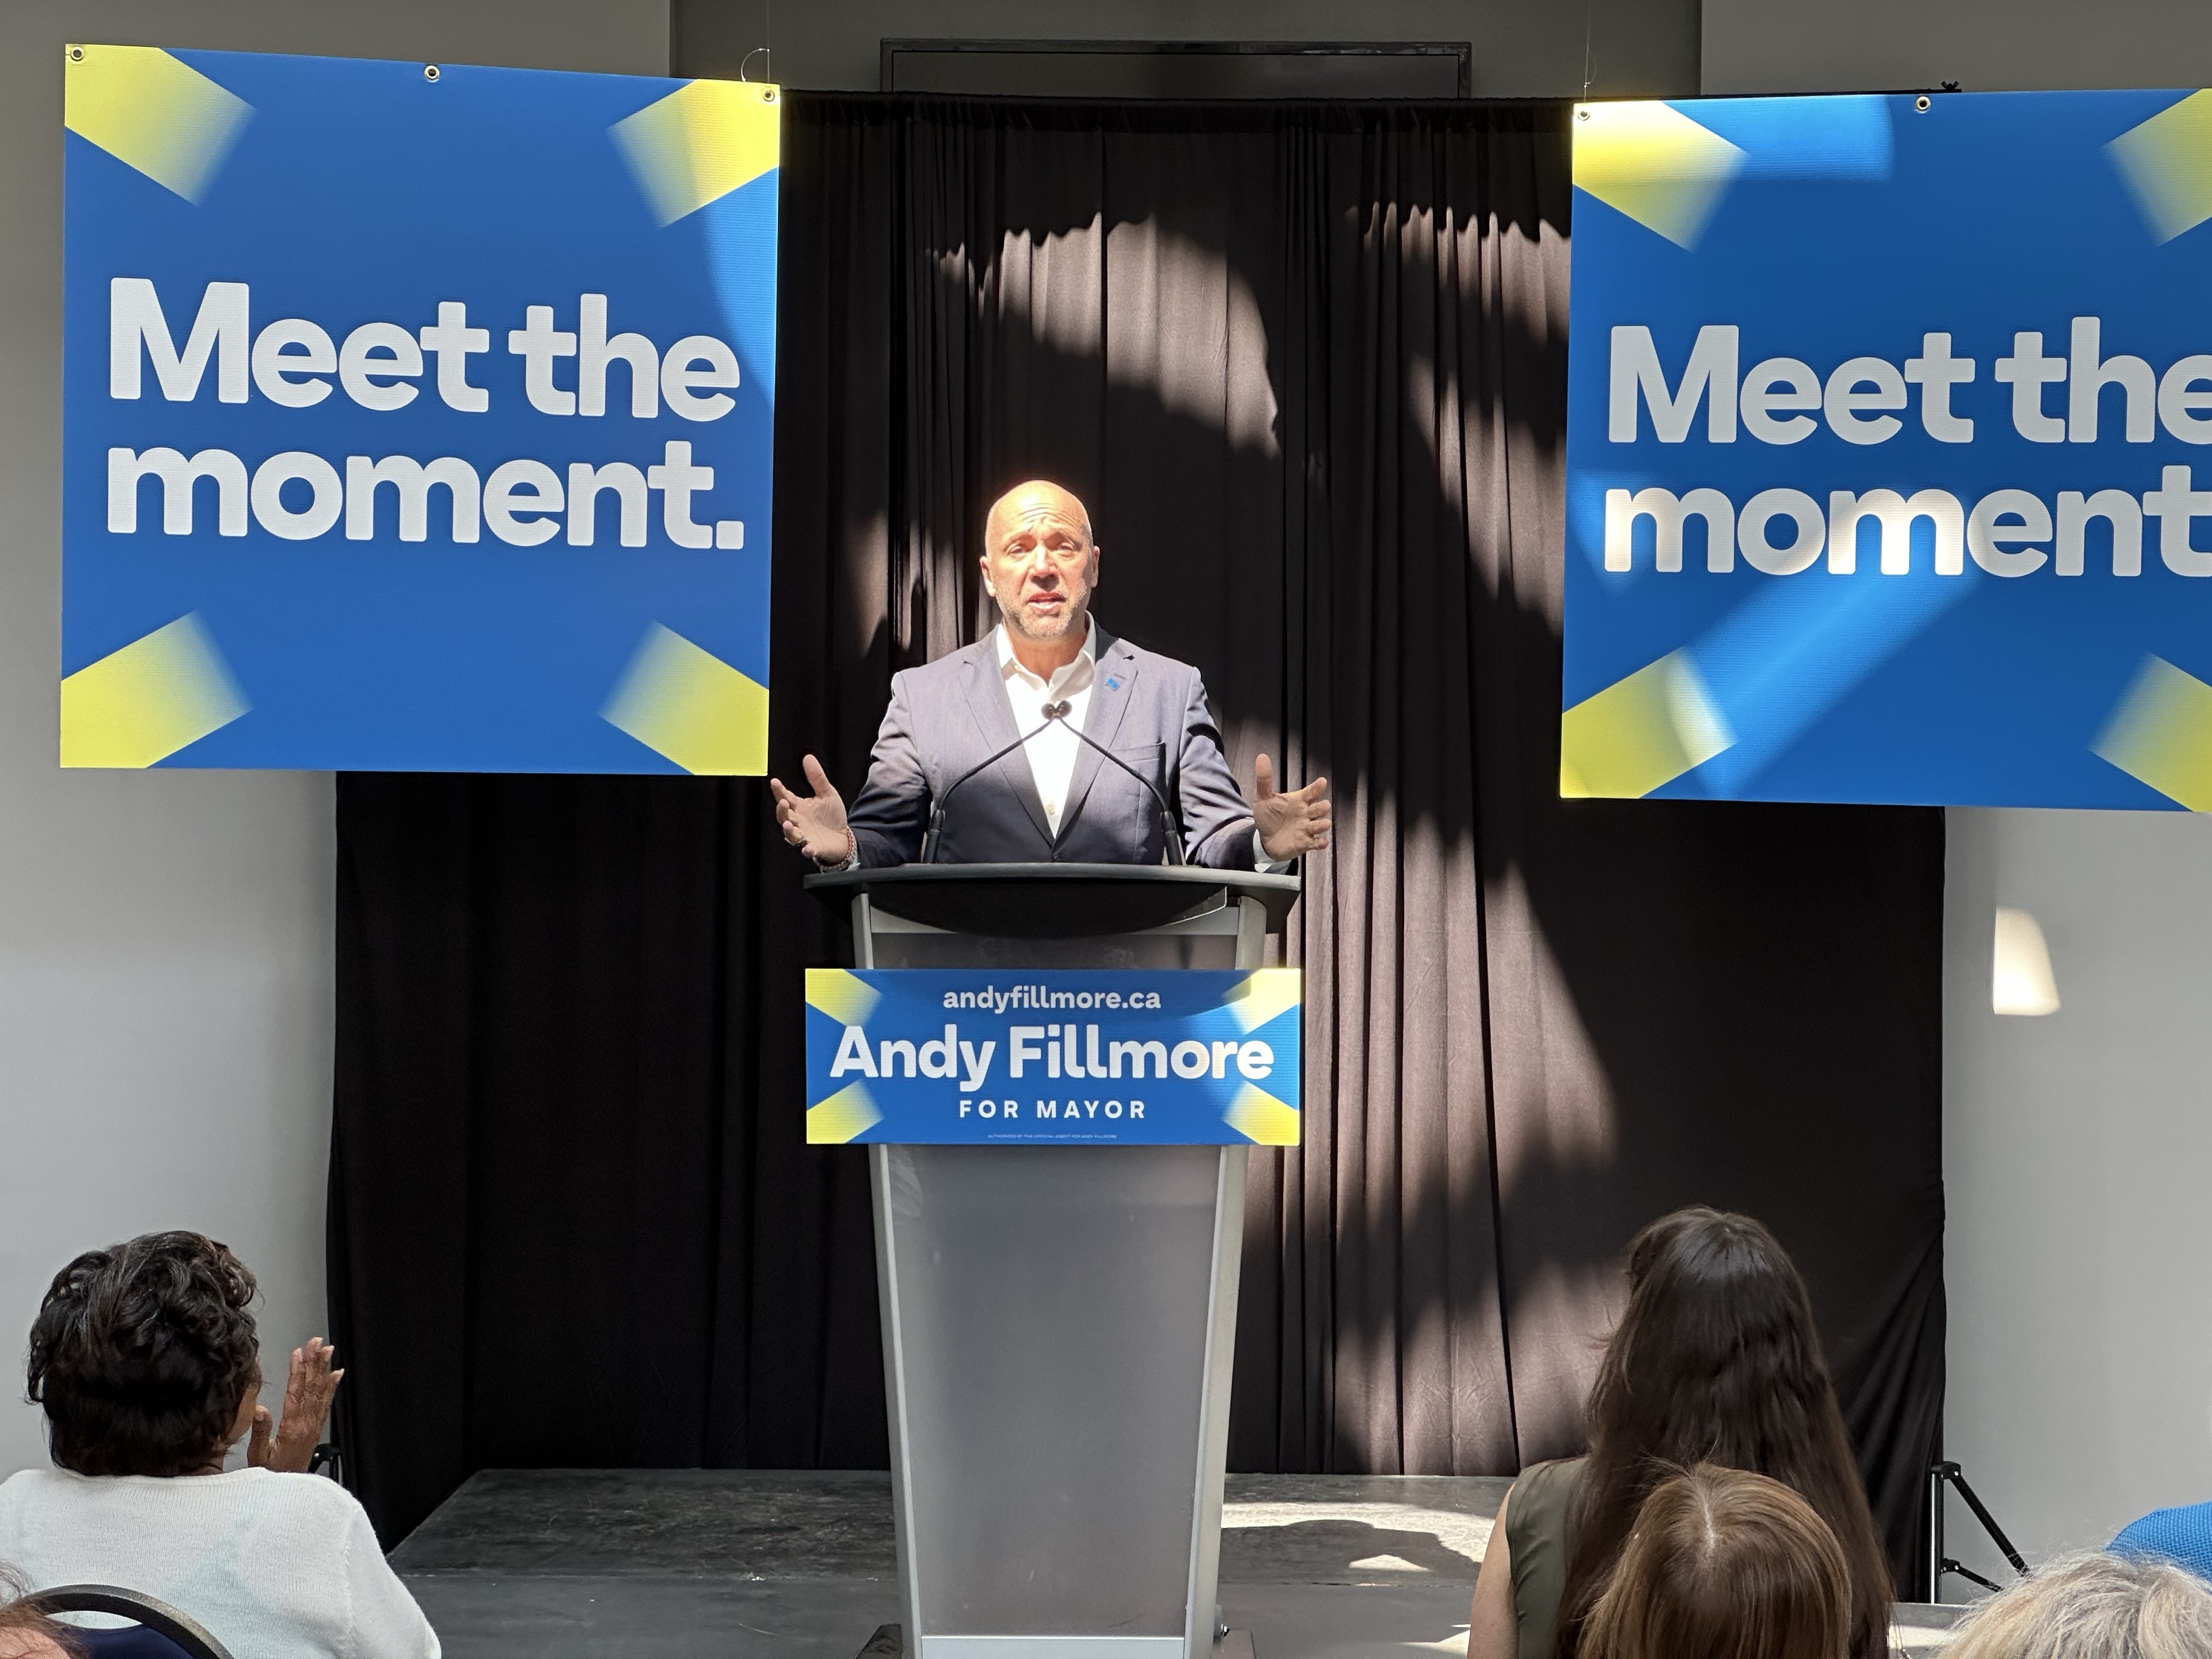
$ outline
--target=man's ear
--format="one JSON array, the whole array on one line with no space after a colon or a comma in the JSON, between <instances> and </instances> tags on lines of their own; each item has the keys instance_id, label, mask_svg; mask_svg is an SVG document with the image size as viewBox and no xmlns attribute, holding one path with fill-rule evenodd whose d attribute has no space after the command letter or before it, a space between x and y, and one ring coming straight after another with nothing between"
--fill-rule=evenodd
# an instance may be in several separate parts
<instances>
[{"instance_id":1,"label":"man's ear","mask_svg":"<svg viewBox=\"0 0 2212 1659\"><path fill-rule=\"evenodd\" d=\"M1088 586L1094 587L1098 584L1101 548L1095 543L1091 550L1086 582Z\"/></svg>"}]
</instances>

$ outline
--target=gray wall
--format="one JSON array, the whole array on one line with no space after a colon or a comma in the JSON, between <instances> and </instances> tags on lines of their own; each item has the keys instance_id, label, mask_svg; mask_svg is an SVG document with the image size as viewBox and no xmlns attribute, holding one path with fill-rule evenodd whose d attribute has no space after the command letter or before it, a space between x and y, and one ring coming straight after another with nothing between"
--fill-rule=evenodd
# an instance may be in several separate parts
<instances>
[{"instance_id":1,"label":"gray wall","mask_svg":"<svg viewBox=\"0 0 2212 1659\"><path fill-rule=\"evenodd\" d=\"M9 0L0 7L0 1474L45 1458L40 1425L12 1376L25 1330L52 1273L77 1250L155 1227L194 1227L225 1239L258 1271L267 1294L262 1324L269 1346L287 1348L322 1328L324 1211L332 1018L332 786L327 775L184 772L63 773L57 765L63 46L76 40L440 59L665 74L666 0Z\"/></svg>"},{"instance_id":2,"label":"gray wall","mask_svg":"<svg viewBox=\"0 0 2212 1659\"><path fill-rule=\"evenodd\" d=\"M1950 1312L1946 1445L2016 1541L2033 1555L2104 1543L2119 1526L2153 1508L2212 1498L2212 1255L2204 1235L2212 1205L2212 822L2194 814L1954 810L1948 814L1945 1026L1947 1276ZM1990 1011L1993 908L2001 903L2029 910L2045 928L2063 1006L2046 1018L2000 1018ZM1957 1540L1979 1539L1970 1516L1954 1502L1951 1519ZM1954 1551L1994 1573L1992 1551Z\"/></svg>"},{"instance_id":3,"label":"gray wall","mask_svg":"<svg viewBox=\"0 0 2212 1659\"><path fill-rule=\"evenodd\" d=\"M1818 92L1931 88L1955 80L1966 90L2204 86L2212 83L2212 9L2195 0L1704 0L1702 88L1708 94Z\"/></svg>"},{"instance_id":4,"label":"gray wall","mask_svg":"<svg viewBox=\"0 0 2212 1659\"><path fill-rule=\"evenodd\" d=\"M1471 42L1477 96L1578 96L1583 88L1586 47L1593 91L1598 95L1686 94L1698 88L1698 0L1592 0L1586 5L1517 0L1372 0L1355 8L1337 0L1216 0L1198 8L1183 0L1094 0L1086 5L1039 5L1036 0L816 0L778 5L759 0L675 0L677 56L685 74L734 76L749 50L771 41L775 79L797 88L874 90L879 84L879 42L884 37L916 38L1297 40L1418 40ZM768 79L762 59L753 59L750 76Z\"/></svg>"},{"instance_id":5,"label":"gray wall","mask_svg":"<svg viewBox=\"0 0 2212 1659\"><path fill-rule=\"evenodd\" d=\"M2211 1165L2212 825L2187 815L1953 811L1947 899L1945 1107L1949 1379L1945 1446L2031 1554L2098 1543L2151 1507L2212 1498L2212 1255L2203 1237ZM1961 83L1966 89L2212 85L2212 9L2189 0L1863 0L1850 6L1799 0L1704 0L1704 89L1715 93L1848 90ZM2029 909L2047 931L2063 1007L2045 1019L1998 1018L1990 1011L1993 910L1998 903ZM1950 1522L1962 1547L1978 1530L1954 1501ZM1994 1553L1978 1546L1954 1553L1994 1572Z\"/></svg>"}]
</instances>

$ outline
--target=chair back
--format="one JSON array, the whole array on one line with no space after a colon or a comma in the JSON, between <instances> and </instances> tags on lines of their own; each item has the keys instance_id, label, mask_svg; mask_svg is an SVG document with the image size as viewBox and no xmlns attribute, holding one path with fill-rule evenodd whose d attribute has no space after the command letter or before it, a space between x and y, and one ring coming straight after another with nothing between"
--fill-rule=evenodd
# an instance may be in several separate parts
<instances>
[{"instance_id":1,"label":"chair back","mask_svg":"<svg viewBox=\"0 0 2212 1659\"><path fill-rule=\"evenodd\" d=\"M233 1659L227 1648L187 1615L151 1596L115 1586L78 1583L37 1592L23 1599L46 1613L93 1613L117 1616L134 1621L122 1628L79 1629L76 1633L92 1659Z\"/></svg>"},{"instance_id":2,"label":"chair back","mask_svg":"<svg viewBox=\"0 0 2212 1659\"><path fill-rule=\"evenodd\" d=\"M77 1628L75 1638L88 1659L191 1659L187 1650L155 1630L140 1625L95 1629Z\"/></svg>"}]
</instances>

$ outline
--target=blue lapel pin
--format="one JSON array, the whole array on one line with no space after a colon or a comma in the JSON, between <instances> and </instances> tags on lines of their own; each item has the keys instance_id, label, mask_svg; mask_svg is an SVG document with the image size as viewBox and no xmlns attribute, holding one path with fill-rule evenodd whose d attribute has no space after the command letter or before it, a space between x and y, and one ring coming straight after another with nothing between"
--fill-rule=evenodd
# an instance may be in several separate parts
<instances>
[{"instance_id":1,"label":"blue lapel pin","mask_svg":"<svg viewBox=\"0 0 2212 1659\"><path fill-rule=\"evenodd\" d=\"M1117 678L1109 675L1106 679L1106 685L1109 690L1119 690L1120 682Z\"/></svg>"}]
</instances>

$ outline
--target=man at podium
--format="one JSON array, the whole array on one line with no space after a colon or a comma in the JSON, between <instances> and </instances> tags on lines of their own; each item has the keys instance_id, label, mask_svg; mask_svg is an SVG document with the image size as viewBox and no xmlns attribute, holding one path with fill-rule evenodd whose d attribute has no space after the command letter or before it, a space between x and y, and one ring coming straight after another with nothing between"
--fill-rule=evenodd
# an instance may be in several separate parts
<instances>
[{"instance_id":1,"label":"man at podium","mask_svg":"<svg viewBox=\"0 0 2212 1659\"><path fill-rule=\"evenodd\" d=\"M1227 762L1198 670L1104 632L1090 611L1101 557L1085 507L1072 493L1048 481L1030 481L1006 493L988 514L981 565L1002 618L986 639L896 676L865 787L849 810L813 755L804 757L808 796L770 781L782 836L825 870L908 863L1079 862L1157 864L1164 859L1219 868L1274 870L1329 843L1330 809L1323 778L1295 791L1278 791L1270 758L1257 757L1254 798L1248 806Z\"/></svg>"}]
</instances>

